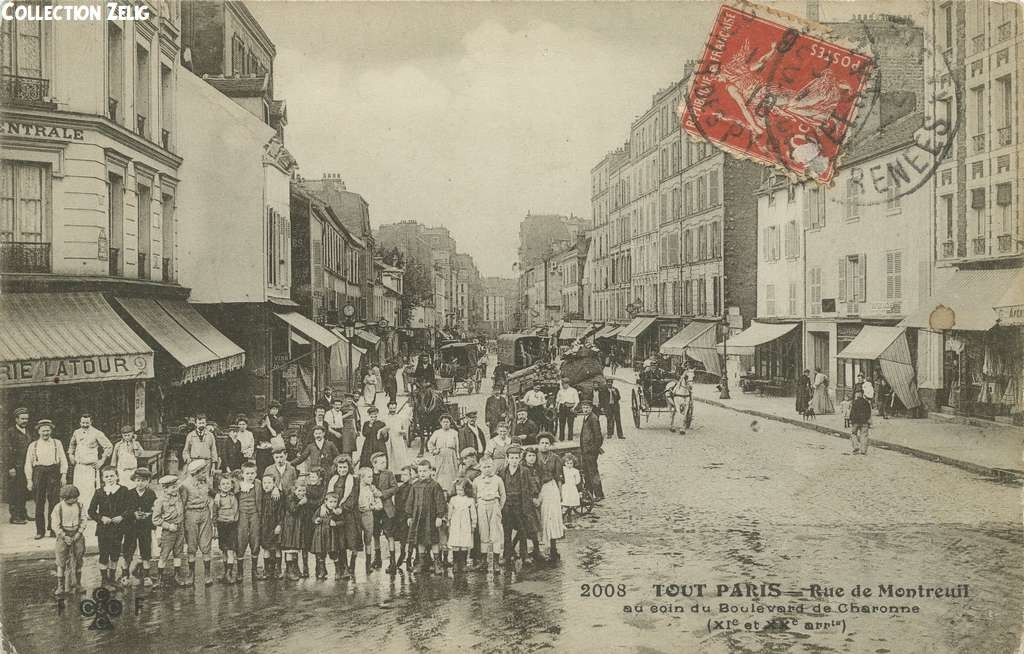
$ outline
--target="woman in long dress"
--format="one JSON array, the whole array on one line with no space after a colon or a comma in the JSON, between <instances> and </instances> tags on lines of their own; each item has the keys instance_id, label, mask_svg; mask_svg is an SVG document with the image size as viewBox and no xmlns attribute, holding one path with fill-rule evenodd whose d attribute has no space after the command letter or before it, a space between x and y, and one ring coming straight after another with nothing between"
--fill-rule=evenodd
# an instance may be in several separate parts
<instances>
[{"instance_id":1,"label":"woman in long dress","mask_svg":"<svg viewBox=\"0 0 1024 654\"><path fill-rule=\"evenodd\" d=\"M374 371L377 368L371 368L366 374L363 380L363 401L367 406L371 406L375 405L376 398L379 386L379 376L374 376Z\"/></svg>"},{"instance_id":2,"label":"woman in long dress","mask_svg":"<svg viewBox=\"0 0 1024 654\"><path fill-rule=\"evenodd\" d=\"M397 474L404 468L412 463L412 459L409 455L405 439L409 428L409 421L408 414L404 411L398 411L392 413L389 405L389 413L382 418L388 430L388 439L386 445L386 451L388 463L388 469Z\"/></svg>"},{"instance_id":3,"label":"woman in long dress","mask_svg":"<svg viewBox=\"0 0 1024 654\"><path fill-rule=\"evenodd\" d=\"M824 415L834 413L834 405L828 391L829 382L828 377L821 372L820 368L816 368L813 383L813 394L811 399L810 408L814 410L815 415Z\"/></svg>"},{"instance_id":4,"label":"woman in long dress","mask_svg":"<svg viewBox=\"0 0 1024 654\"><path fill-rule=\"evenodd\" d=\"M451 415L443 415L440 419L440 428L434 432L428 440L427 447L433 458L437 475L436 480L444 491L449 493L458 474L458 431L453 428Z\"/></svg>"}]
</instances>

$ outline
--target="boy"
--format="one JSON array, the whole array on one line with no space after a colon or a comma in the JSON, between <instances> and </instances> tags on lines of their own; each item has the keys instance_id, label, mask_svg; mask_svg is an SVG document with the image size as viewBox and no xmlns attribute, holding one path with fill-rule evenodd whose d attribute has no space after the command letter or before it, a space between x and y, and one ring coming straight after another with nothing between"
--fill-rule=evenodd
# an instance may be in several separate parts
<instances>
[{"instance_id":1,"label":"boy","mask_svg":"<svg viewBox=\"0 0 1024 654\"><path fill-rule=\"evenodd\" d=\"M224 556L223 571L219 580L223 583L230 584L235 584L235 558L238 542L239 503L234 491L234 480L228 475L223 475L218 481L218 492L212 501L212 518L217 530L218 544L221 551Z\"/></svg>"},{"instance_id":2,"label":"boy","mask_svg":"<svg viewBox=\"0 0 1024 654\"><path fill-rule=\"evenodd\" d=\"M478 524L478 550L487 560L487 572L492 573L499 564L499 558L503 551L504 529L502 523L502 510L506 501L506 495L503 482L495 473L495 461L486 455L480 462L480 476L473 480L474 496L477 502ZM475 567L479 569L481 561L477 557Z\"/></svg>"},{"instance_id":3,"label":"boy","mask_svg":"<svg viewBox=\"0 0 1024 654\"><path fill-rule=\"evenodd\" d=\"M518 446L514 445L506 452L507 466L499 475L505 489L506 499L502 512L502 520L504 532L504 555L506 564L511 564L513 536L514 531L520 546L520 559L525 560L526 554L527 540L536 541L536 530L534 524L533 514L538 505L536 481L533 475L521 465L523 450ZM539 556L539 550L535 549L535 558Z\"/></svg>"},{"instance_id":4,"label":"boy","mask_svg":"<svg viewBox=\"0 0 1024 654\"><path fill-rule=\"evenodd\" d=\"M381 536L385 538L385 545L390 552L390 570L395 568L394 536L392 526L392 522L396 513L395 509L394 496L398 488L397 480L392 472L387 470L388 458L386 454L381 452L377 452L372 455L371 461L373 474L372 478L374 486L380 494L381 508L374 512L373 539L374 557L373 568L378 569L382 568L381 549Z\"/></svg>"},{"instance_id":5,"label":"boy","mask_svg":"<svg viewBox=\"0 0 1024 654\"><path fill-rule=\"evenodd\" d=\"M150 489L151 473L147 468L139 468L132 472L131 481L135 487L128 492L134 503L131 522L125 530L123 550L125 563L122 579L127 584L131 562L137 546L141 560L135 572L135 576L141 578L145 587L153 587L153 582L150 576L150 560L152 556L153 509L156 499L154 491Z\"/></svg>"},{"instance_id":6,"label":"boy","mask_svg":"<svg viewBox=\"0 0 1024 654\"><path fill-rule=\"evenodd\" d=\"M870 403L864 397L863 391L859 389L855 391L855 396L851 407L849 420L852 427L851 441L854 454L866 455L867 453L872 412Z\"/></svg>"},{"instance_id":7,"label":"boy","mask_svg":"<svg viewBox=\"0 0 1024 654\"><path fill-rule=\"evenodd\" d=\"M113 587L116 581L115 576L121 553L121 546L125 532L134 510L134 501L128 489L118 483L118 473L114 468L107 466L101 470L102 486L93 495L87 514L97 523L96 532L99 554L99 565L103 585Z\"/></svg>"},{"instance_id":8,"label":"boy","mask_svg":"<svg viewBox=\"0 0 1024 654\"><path fill-rule=\"evenodd\" d=\"M432 477L432 466L428 461L422 460L417 463L418 479L412 485L405 506L409 530L408 541L410 547L418 549L422 573L430 572L430 558L428 550L434 555L434 574L441 574L441 565L437 557L440 542L439 531L447 508L443 489Z\"/></svg>"},{"instance_id":9,"label":"boy","mask_svg":"<svg viewBox=\"0 0 1024 654\"><path fill-rule=\"evenodd\" d=\"M476 450L472 447L466 447L461 451L460 456L461 462L458 473L458 478L467 480L472 483L481 473L481 471L477 464L478 454Z\"/></svg>"},{"instance_id":10,"label":"boy","mask_svg":"<svg viewBox=\"0 0 1024 654\"><path fill-rule=\"evenodd\" d=\"M187 476L181 483L180 492L184 506L184 524L185 542L188 548L189 570L187 585L193 586L195 579L196 554L201 553L203 557L204 581L207 586L212 585L213 579L210 573L213 526L211 516L210 486L208 480L209 461L202 459L191 460L187 468Z\"/></svg>"},{"instance_id":11,"label":"boy","mask_svg":"<svg viewBox=\"0 0 1024 654\"><path fill-rule=\"evenodd\" d=\"M64 485L60 491L60 501L53 509L50 517L51 521L60 531L56 540L55 551L58 583L53 595L59 596L65 592L71 593L81 589L81 572L85 551L84 531L86 522L86 509L78 500L80 491L73 485ZM73 582L65 585L65 576L73 577ZM69 566L74 575L67 575Z\"/></svg>"},{"instance_id":12,"label":"boy","mask_svg":"<svg viewBox=\"0 0 1024 654\"><path fill-rule=\"evenodd\" d=\"M220 458L221 462L220 469L224 472L232 472L240 469L241 465L244 460L242 452L242 444L238 436L238 424L231 424L228 429L228 439L223 440L221 446Z\"/></svg>"},{"instance_id":13,"label":"boy","mask_svg":"<svg viewBox=\"0 0 1024 654\"><path fill-rule=\"evenodd\" d=\"M372 468L362 467L359 471L360 486L358 496L358 507L363 537L363 547L365 562L365 573L369 575L372 565L370 554L370 549L374 542L375 512L383 510L383 503L381 499L381 491L373 485L373 479L374 473ZM377 545L377 558L380 559L379 550L379 539Z\"/></svg>"},{"instance_id":14,"label":"boy","mask_svg":"<svg viewBox=\"0 0 1024 654\"><path fill-rule=\"evenodd\" d=\"M262 488L256 483L257 475L257 465L251 461L247 461L241 466L242 479L239 483L237 492L238 506L238 520L236 562L236 583L241 583L244 575L244 559L247 547L250 553L252 581L256 581L258 577L258 563L261 545L260 540L260 513L262 501Z\"/></svg>"},{"instance_id":15,"label":"boy","mask_svg":"<svg viewBox=\"0 0 1024 654\"><path fill-rule=\"evenodd\" d=\"M170 587L187 585L182 575L181 558L184 545L184 506L179 494L178 478L173 475L164 475L159 481L163 491L162 496L156 499L153 505L152 520L153 526L161 528L159 543L160 553L158 568L161 586ZM173 571L167 571L167 561L173 558Z\"/></svg>"},{"instance_id":16,"label":"boy","mask_svg":"<svg viewBox=\"0 0 1024 654\"><path fill-rule=\"evenodd\" d=\"M286 499L297 481L298 475L297 471L294 466L287 461L288 454L285 447L279 446L274 448L273 455L274 464L267 467L264 473L264 477L269 476L273 478L275 483L273 491L275 499Z\"/></svg>"},{"instance_id":17,"label":"boy","mask_svg":"<svg viewBox=\"0 0 1024 654\"><path fill-rule=\"evenodd\" d=\"M128 425L124 425L120 429L121 440L114 444L110 465L116 469L120 485L129 489L133 488L132 476L138 466L137 457L142 455L142 447L135 438L134 429Z\"/></svg>"},{"instance_id":18,"label":"boy","mask_svg":"<svg viewBox=\"0 0 1024 654\"><path fill-rule=\"evenodd\" d=\"M413 556L407 556L408 527L406 521L405 506L412 484L416 476L416 466L408 465L398 471L397 484L393 498L395 514L391 521L389 537L391 544L391 559L392 563L387 570L388 575L394 575L404 562L407 570L411 570ZM400 549L397 561L394 560L395 551Z\"/></svg>"}]
</instances>

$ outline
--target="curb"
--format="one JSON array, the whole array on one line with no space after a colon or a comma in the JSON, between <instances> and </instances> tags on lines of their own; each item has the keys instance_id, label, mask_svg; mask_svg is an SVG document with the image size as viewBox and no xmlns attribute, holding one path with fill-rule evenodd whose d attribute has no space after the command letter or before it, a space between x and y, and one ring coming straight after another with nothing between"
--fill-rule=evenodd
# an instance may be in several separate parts
<instances>
[{"instance_id":1,"label":"curb","mask_svg":"<svg viewBox=\"0 0 1024 654\"><path fill-rule=\"evenodd\" d=\"M53 561L55 556L53 549L34 550L16 551L4 553L0 553L0 562L4 563L43 560ZM85 557L98 555L98 546L94 543L90 545L87 541ZM86 539L88 540L95 540L94 536ZM51 542L53 539L48 538Z\"/></svg>"},{"instance_id":2,"label":"curb","mask_svg":"<svg viewBox=\"0 0 1024 654\"><path fill-rule=\"evenodd\" d=\"M980 475L989 477L996 481L1018 485L1024 485L1024 472L991 467L952 458L903 445L870 438L869 443L877 448L892 451L917 458L958 468ZM743 409L713 400L695 397L697 402L740 413L787 424L838 438L849 440L852 436L849 432L810 423L806 421L749 409ZM635 382L613 375L614 380L634 386Z\"/></svg>"}]
</instances>

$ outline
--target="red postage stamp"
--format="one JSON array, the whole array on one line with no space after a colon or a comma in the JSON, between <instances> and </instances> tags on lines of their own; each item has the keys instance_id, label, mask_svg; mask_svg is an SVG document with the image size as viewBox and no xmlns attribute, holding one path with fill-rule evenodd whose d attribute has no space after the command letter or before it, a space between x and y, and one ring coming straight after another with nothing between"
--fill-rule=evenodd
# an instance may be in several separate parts
<instances>
[{"instance_id":1,"label":"red postage stamp","mask_svg":"<svg viewBox=\"0 0 1024 654\"><path fill-rule=\"evenodd\" d=\"M693 73L685 105L681 109L682 128L689 134L708 141L736 156L783 168L798 177L826 183L831 180L874 64L870 56L812 33L812 25L794 17L741 2L722 5L702 57Z\"/></svg>"}]
</instances>

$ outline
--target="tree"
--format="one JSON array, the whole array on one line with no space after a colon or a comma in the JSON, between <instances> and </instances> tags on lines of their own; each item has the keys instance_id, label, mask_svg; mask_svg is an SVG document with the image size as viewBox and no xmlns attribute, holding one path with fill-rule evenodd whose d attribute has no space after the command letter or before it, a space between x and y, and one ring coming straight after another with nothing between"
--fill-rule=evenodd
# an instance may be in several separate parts
<instances>
[{"instance_id":1,"label":"tree","mask_svg":"<svg viewBox=\"0 0 1024 654\"><path fill-rule=\"evenodd\" d=\"M403 291L402 298L401 324L406 325L410 324L413 309L433 305L433 282L431 272L429 268L410 255L405 255L404 260Z\"/></svg>"}]
</instances>

